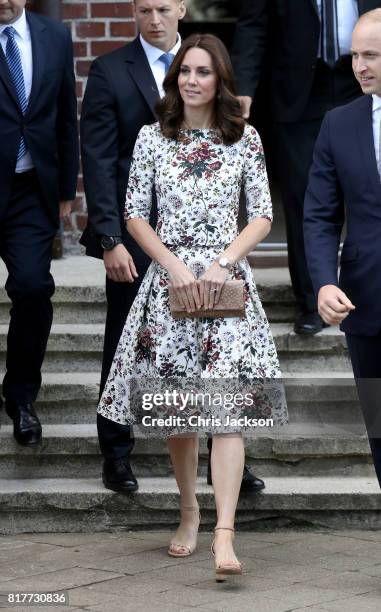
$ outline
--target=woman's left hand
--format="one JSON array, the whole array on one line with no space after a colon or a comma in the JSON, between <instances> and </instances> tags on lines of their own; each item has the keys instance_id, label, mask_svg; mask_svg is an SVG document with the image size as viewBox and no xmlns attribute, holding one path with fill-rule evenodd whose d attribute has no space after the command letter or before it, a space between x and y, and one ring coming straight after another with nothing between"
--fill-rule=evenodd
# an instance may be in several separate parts
<instances>
[{"instance_id":1,"label":"woman's left hand","mask_svg":"<svg viewBox=\"0 0 381 612\"><path fill-rule=\"evenodd\" d=\"M223 268L216 262L214 262L199 279L199 292L205 309L212 309L219 301L221 294L222 288L229 275L229 271Z\"/></svg>"}]
</instances>

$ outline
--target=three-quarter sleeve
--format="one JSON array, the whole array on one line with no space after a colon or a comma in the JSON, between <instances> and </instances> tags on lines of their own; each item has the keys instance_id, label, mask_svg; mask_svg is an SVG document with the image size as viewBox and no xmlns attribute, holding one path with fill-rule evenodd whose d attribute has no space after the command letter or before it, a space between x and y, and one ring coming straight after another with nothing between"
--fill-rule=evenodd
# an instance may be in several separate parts
<instances>
[{"instance_id":1,"label":"three-quarter sleeve","mask_svg":"<svg viewBox=\"0 0 381 612\"><path fill-rule=\"evenodd\" d=\"M250 222L259 217L266 218L271 221L273 220L271 197L270 193L264 153L262 144L259 136L257 132L253 127L248 125L245 130L244 138L245 142L245 155L243 173L243 184L246 201L246 205L248 220Z\"/></svg>"},{"instance_id":2,"label":"three-quarter sleeve","mask_svg":"<svg viewBox=\"0 0 381 612\"><path fill-rule=\"evenodd\" d=\"M133 158L130 170L126 196L126 200L124 216L125 220L133 218L141 218L149 221L152 202L152 198L155 176L154 141L154 125L144 125L139 133L134 147Z\"/></svg>"}]
</instances>

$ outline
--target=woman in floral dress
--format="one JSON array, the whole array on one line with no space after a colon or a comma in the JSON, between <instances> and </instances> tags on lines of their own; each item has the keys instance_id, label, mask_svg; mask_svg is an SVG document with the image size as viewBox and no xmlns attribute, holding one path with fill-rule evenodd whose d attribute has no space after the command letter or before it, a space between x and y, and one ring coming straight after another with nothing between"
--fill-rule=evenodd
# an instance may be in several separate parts
<instances>
[{"instance_id":1,"label":"woman in floral dress","mask_svg":"<svg viewBox=\"0 0 381 612\"><path fill-rule=\"evenodd\" d=\"M246 256L270 232L272 212L264 155L256 129L244 123L234 90L232 69L227 51L219 39L211 35L193 35L184 42L169 71L164 84L166 95L157 105L159 122L142 128L136 143L127 192L126 219L128 231L153 260L128 316L98 409L102 416L124 424L136 422L131 381L141 380L159 390L171 379L233 386L234 381L256 379L279 380L281 376L275 347ZM244 463L244 446L241 426L222 432L212 426L203 430L213 434L211 465L217 513L214 547L217 579L242 571L233 549L234 521ZM189 556L196 547L199 513L195 491L198 459L198 435L180 427L163 427L162 433L166 437L180 494L181 522L167 552L173 556ZM200 308L211 308L218 302L223 284L228 279L244 279L246 316L242 318L173 318L169 308L168 285L172 285L182 305L190 314ZM275 424L287 422L287 411L283 388L267 395L261 406L262 414L271 415ZM239 235L237 227L240 192L243 186L246 195L248 224ZM155 232L148 223L153 187L156 191L158 206L158 224Z\"/></svg>"}]
</instances>

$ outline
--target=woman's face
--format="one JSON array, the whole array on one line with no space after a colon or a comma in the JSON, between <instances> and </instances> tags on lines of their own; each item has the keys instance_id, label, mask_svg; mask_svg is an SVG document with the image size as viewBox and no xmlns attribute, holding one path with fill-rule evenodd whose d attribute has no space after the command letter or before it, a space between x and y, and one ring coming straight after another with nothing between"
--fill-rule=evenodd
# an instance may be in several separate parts
<instances>
[{"instance_id":1,"label":"woman's face","mask_svg":"<svg viewBox=\"0 0 381 612\"><path fill-rule=\"evenodd\" d=\"M207 51L199 48L192 48L187 51L181 64L178 79L178 87L185 106L195 108L206 107L214 103L217 92L217 75L214 69L211 56Z\"/></svg>"}]
</instances>

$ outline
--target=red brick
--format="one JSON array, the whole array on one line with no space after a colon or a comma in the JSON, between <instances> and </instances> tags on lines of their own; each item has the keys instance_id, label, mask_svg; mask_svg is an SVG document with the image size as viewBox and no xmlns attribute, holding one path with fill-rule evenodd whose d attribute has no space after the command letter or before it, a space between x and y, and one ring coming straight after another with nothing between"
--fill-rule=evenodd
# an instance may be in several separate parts
<instances>
[{"instance_id":1,"label":"red brick","mask_svg":"<svg viewBox=\"0 0 381 612\"><path fill-rule=\"evenodd\" d=\"M77 186L77 193L84 193L84 190L83 177L81 176L78 177Z\"/></svg>"},{"instance_id":2,"label":"red brick","mask_svg":"<svg viewBox=\"0 0 381 612\"><path fill-rule=\"evenodd\" d=\"M133 16L133 6L132 2L106 2L104 3L95 3L91 5L91 17L118 17L120 18L131 17Z\"/></svg>"},{"instance_id":3,"label":"red brick","mask_svg":"<svg viewBox=\"0 0 381 612\"><path fill-rule=\"evenodd\" d=\"M87 224L87 214L76 214L76 215L75 219L77 228L81 231L83 231L85 228Z\"/></svg>"},{"instance_id":4,"label":"red brick","mask_svg":"<svg viewBox=\"0 0 381 612\"><path fill-rule=\"evenodd\" d=\"M71 216L67 217L64 217L63 220L63 227L64 231L72 231L73 227L71 219Z\"/></svg>"},{"instance_id":5,"label":"red brick","mask_svg":"<svg viewBox=\"0 0 381 612\"><path fill-rule=\"evenodd\" d=\"M76 63L76 72L78 76L87 76L91 65L91 61L89 60L77 60Z\"/></svg>"},{"instance_id":6,"label":"red brick","mask_svg":"<svg viewBox=\"0 0 381 612\"><path fill-rule=\"evenodd\" d=\"M123 46L125 42L123 39L118 41L100 41L91 43L91 53L93 56L97 56L105 54Z\"/></svg>"},{"instance_id":7,"label":"red brick","mask_svg":"<svg viewBox=\"0 0 381 612\"><path fill-rule=\"evenodd\" d=\"M76 94L77 98L82 98L83 94L83 84L81 81L77 81L76 84Z\"/></svg>"},{"instance_id":8,"label":"red brick","mask_svg":"<svg viewBox=\"0 0 381 612\"><path fill-rule=\"evenodd\" d=\"M135 22L111 22L110 25L110 32L112 36L119 37L134 37L136 34L136 27Z\"/></svg>"},{"instance_id":9,"label":"red brick","mask_svg":"<svg viewBox=\"0 0 381 612\"><path fill-rule=\"evenodd\" d=\"M68 4L62 4L62 13L63 19L75 19L82 18L86 17L87 13L86 8L86 3L80 4Z\"/></svg>"},{"instance_id":10,"label":"red brick","mask_svg":"<svg viewBox=\"0 0 381 612\"><path fill-rule=\"evenodd\" d=\"M86 57L87 53L87 47L85 42L74 42L73 44L74 52L74 56L77 57Z\"/></svg>"},{"instance_id":11,"label":"red brick","mask_svg":"<svg viewBox=\"0 0 381 612\"><path fill-rule=\"evenodd\" d=\"M81 22L76 24L76 33L78 37L83 38L88 38L101 37L105 36L105 24L100 22Z\"/></svg>"}]
</instances>

